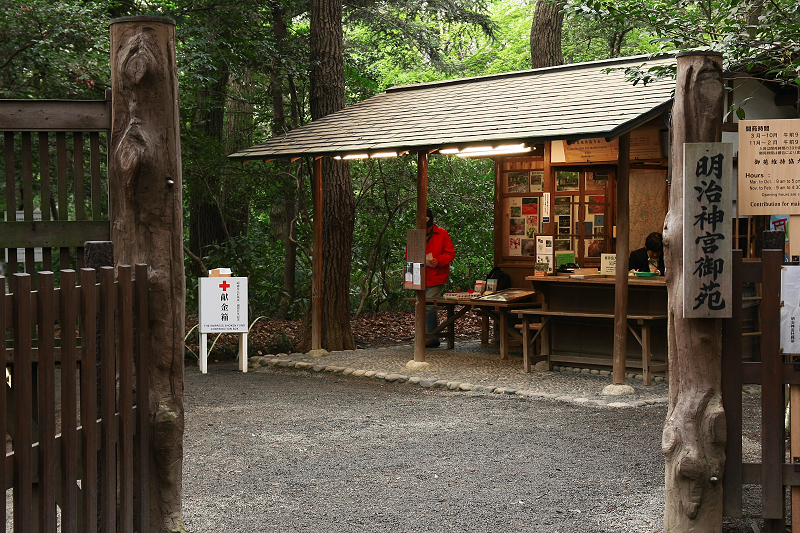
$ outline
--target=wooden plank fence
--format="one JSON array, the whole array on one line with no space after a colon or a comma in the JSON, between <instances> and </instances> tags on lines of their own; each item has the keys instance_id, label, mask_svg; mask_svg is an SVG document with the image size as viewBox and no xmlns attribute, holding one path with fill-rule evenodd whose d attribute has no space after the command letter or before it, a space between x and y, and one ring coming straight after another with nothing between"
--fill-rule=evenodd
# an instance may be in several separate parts
<instances>
[{"instance_id":1,"label":"wooden plank fence","mask_svg":"<svg viewBox=\"0 0 800 533\"><path fill-rule=\"evenodd\" d=\"M765 532L785 532L785 486L800 486L800 470L785 461L786 448L784 434L784 383L800 384L800 374L784 358L780 350L780 269L784 255L783 250L763 250L761 261L742 261L742 250L733 250L732 284L734 288L732 300L733 318L723 321L722 392L726 421L726 460L723 478L723 516L742 517L742 484L762 485L762 514ZM744 383L761 384L762 405L761 416L762 422L761 463L744 462L742 446L742 387ZM761 319L762 329L760 362L742 361L742 283L762 283Z\"/></svg>"},{"instance_id":2,"label":"wooden plank fence","mask_svg":"<svg viewBox=\"0 0 800 533\"><path fill-rule=\"evenodd\" d=\"M101 267L98 282L94 269L75 270L61 269L61 288L54 288L54 273L45 271L36 274L38 290L33 292L31 274L14 273L14 294L0 294L0 324L6 368L11 370L11 384L0 396L0 431L12 437L6 451L6 463L0 471L6 490L13 489L13 517L6 516L6 505L0 506L5 523L13 522L13 533L48 532L80 533L149 531L149 433L148 290L146 265L136 265L134 280L131 266L119 265L117 281L112 267Z\"/></svg>"},{"instance_id":3,"label":"wooden plank fence","mask_svg":"<svg viewBox=\"0 0 800 533\"><path fill-rule=\"evenodd\" d=\"M111 124L111 101L40 101L0 100L0 130L3 136L4 179L0 180L0 188L4 188L5 222L0 216L0 248L6 248L9 273L45 271L84 267L83 242L88 241L109 241L107 166L108 141ZM17 248L24 251L24 259L18 265Z\"/></svg>"}]
</instances>

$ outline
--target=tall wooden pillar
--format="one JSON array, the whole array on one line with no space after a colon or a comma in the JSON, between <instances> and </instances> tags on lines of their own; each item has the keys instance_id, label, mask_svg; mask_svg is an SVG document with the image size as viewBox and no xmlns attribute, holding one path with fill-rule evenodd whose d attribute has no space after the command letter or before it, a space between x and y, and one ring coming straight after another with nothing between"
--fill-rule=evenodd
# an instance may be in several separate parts
<instances>
[{"instance_id":1,"label":"tall wooden pillar","mask_svg":"<svg viewBox=\"0 0 800 533\"><path fill-rule=\"evenodd\" d=\"M112 20L110 25L112 92L112 128L109 153L109 212L116 264L147 264L150 290L148 298L150 333L150 390L149 405L152 440L150 454L150 524L141 524L141 530L162 532L183 531L181 504L184 416L184 387L183 376L185 320L184 312L185 290L183 239L182 182L179 119L179 101L175 45L175 21L160 17L126 17Z\"/></svg>"},{"instance_id":2,"label":"tall wooden pillar","mask_svg":"<svg viewBox=\"0 0 800 533\"><path fill-rule=\"evenodd\" d=\"M628 327L627 322L628 294L628 273L630 241L629 236L630 231L629 200L630 148L630 133L626 133L619 138L618 168L616 186L616 202L617 206L616 229L615 311L613 357L613 385L625 385L625 375Z\"/></svg>"},{"instance_id":3,"label":"tall wooden pillar","mask_svg":"<svg viewBox=\"0 0 800 533\"><path fill-rule=\"evenodd\" d=\"M425 338L426 326L425 312L426 294L426 267L421 268L421 283L422 289L416 291L415 312L415 329L414 360L417 362L425 362L426 356ZM418 154L417 179L417 208L416 229L426 230L427 189L428 152L421 150Z\"/></svg>"},{"instance_id":4,"label":"tall wooden pillar","mask_svg":"<svg viewBox=\"0 0 800 533\"><path fill-rule=\"evenodd\" d=\"M322 242L323 238L322 233L323 228L322 223L323 218L322 207L322 157L315 157L313 168L314 183L313 198L313 211L314 215L313 230L313 244L314 248L312 262L312 326L312 336L311 349L316 350L322 348L322 338L321 334L322 320L322 261L323 249Z\"/></svg>"},{"instance_id":5,"label":"tall wooden pillar","mask_svg":"<svg viewBox=\"0 0 800 533\"><path fill-rule=\"evenodd\" d=\"M723 495L721 479L725 460L725 414L722 406L721 385L722 321L717 318L684 318L683 273L683 240L684 143L717 142L721 141L724 94L721 54L712 52L691 52L678 54L676 88L671 123L671 146L670 163L672 174L669 209L665 222L664 239L666 278L668 294L669 406L662 439L662 448L665 455L665 533L706 532L721 532Z\"/></svg>"}]
</instances>

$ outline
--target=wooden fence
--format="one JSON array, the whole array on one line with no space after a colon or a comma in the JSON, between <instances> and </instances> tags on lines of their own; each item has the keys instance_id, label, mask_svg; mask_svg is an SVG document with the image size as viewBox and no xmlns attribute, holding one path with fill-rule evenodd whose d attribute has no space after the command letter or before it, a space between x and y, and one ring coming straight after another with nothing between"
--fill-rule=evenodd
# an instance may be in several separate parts
<instances>
[{"instance_id":1,"label":"wooden fence","mask_svg":"<svg viewBox=\"0 0 800 533\"><path fill-rule=\"evenodd\" d=\"M61 288L55 288L53 272L37 273L38 291L32 291L32 275L19 273L13 275L14 294L0 294L0 330L3 336L6 367L11 369L11 385L0 397L0 434L9 434L5 468L0 470L6 489L13 489L13 517L6 517L6 505L0 506L3 522L12 520L14 533L62 531L68 533L149 531L149 398L147 265L136 265L134 281L131 267L119 265L117 281L112 267L100 268L98 284L93 268L79 271L61 269Z\"/></svg>"},{"instance_id":2,"label":"wooden fence","mask_svg":"<svg viewBox=\"0 0 800 533\"><path fill-rule=\"evenodd\" d=\"M790 363L786 363L780 349L780 269L784 255L784 250L763 250L761 260L742 261L742 250L734 250L732 280L734 289L732 301L733 317L723 322L722 390L727 432L725 472L723 478L723 516L742 517L742 484L762 485L762 514L765 532L785 532L785 486L800 486L800 471L793 465L785 462L784 383L800 384L800 372L796 372ZM744 383L761 384L762 408L761 463L744 462L742 446L742 387ZM742 283L762 283L761 318L761 361L742 361Z\"/></svg>"},{"instance_id":3,"label":"wooden fence","mask_svg":"<svg viewBox=\"0 0 800 533\"><path fill-rule=\"evenodd\" d=\"M5 222L0 215L0 248L7 248L8 274L19 273L18 258L28 273L35 273L37 264L45 271L83 267L83 242L88 241L110 241L108 214L107 148L111 122L111 101L82 101L0 100L0 129L3 133L3 153L5 179L0 181L4 190ZM24 258L17 256L16 248L25 249Z\"/></svg>"}]
</instances>

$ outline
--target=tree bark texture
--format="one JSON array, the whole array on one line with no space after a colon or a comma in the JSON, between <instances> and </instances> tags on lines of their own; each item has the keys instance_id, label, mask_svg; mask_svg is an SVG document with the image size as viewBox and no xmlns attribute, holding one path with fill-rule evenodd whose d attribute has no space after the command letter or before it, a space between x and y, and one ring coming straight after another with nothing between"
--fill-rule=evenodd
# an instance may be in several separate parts
<instances>
[{"instance_id":1,"label":"tree bark texture","mask_svg":"<svg viewBox=\"0 0 800 533\"><path fill-rule=\"evenodd\" d=\"M721 373L722 323L720 319L683 319L683 143L720 142L724 100L721 55L713 53L687 53L679 55L674 106L672 111L670 164L672 169L669 211L665 219L664 234L666 280L668 291L669 407L661 444L666 462L665 481L666 488L665 533L722 532L722 476L725 459L726 424L721 395Z\"/></svg>"},{"instance_id":2,"label":"tree bark texture","mask_svg":"<svg viewBox=\"0 0 800 533\"><path fill-rule=\"evenodd\" d=\"M355 343L350 325L350 296L349 291L355 203L348 162L325 157L322 161L322 250L315 249L313 253L322 260L322 282L321 299L322 309L321 338L322 347L328 350L355 349ZM313 121L344 108L344 71L342 49L342 0L312 0L310 33L311 47L310 106ZM307 319L300 331L300 350L307 349L311 346L311 326ZM315 217L321 214L314 212Z\"/></svg>"},{"instance_id":3,"label":"tree bark texture","mask_svg":"<svg viewBox=\"0 0 800 533\"><path fill-rule=\"evenodd\" d=\"M540 68L560 65L564 63L561 45L563 20L562 3L557 0L537 0L530 34L531 64L532 68Z\"/></svg>"},{"instance_id":4,"label":"tree bark texture","mask_svg":"<svg viewBox=\"0 0 800 533\"><path fill-rule=\"evenodd\" d=\"M116 264L147 263L149 283L151 387L150 408L152 427L151 470L151 530L162 532L183 531L181 508L182 490L181 486L184 424L183 351L185 282L183 266L182 189L179 126L179 111L174 22L169 19L153 17L131 17L111 21L111 53L113 104L111 149L109 163L111 236L115 244Z\"/></svg>"}]
</instances>

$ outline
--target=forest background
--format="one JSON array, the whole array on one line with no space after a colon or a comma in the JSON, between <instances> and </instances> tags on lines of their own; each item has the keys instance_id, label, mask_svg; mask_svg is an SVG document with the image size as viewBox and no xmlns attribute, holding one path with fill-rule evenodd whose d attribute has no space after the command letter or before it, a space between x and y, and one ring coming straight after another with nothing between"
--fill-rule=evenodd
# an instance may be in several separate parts
<instances>
[{"instance_id":1,"label":"forest background","mask_svg":"<svg viewBox=\"0 0 800 533\"><path fill-rule=\"evenodd\" d=\"M102 99L110 84L108 23L115 17L142 15L168 16L176 21L177 61L179 70L188 314L197 311L196 278L214 267L231 267L235 276L249 277L251 317L294 320L305 318L310 302L311 260L311 161L232 163L229 154L309 122L313 113L313 50L311 0L188 0L168 2L65 0L0 0L0 98ZM722 50L728 66L745 67L745 76L756 76L780 83L800 83L798 69L800 9L794 1L578 0L557 3L550 0L355 0L341 5L344 105L353 105L392 86L521 70L529 68L696 47ZM406 230L415 226L416 157L349 162L354 217L349 279L343 280L351 314L410 311L409 292L402 288ZM449 230L458 255L452 265L449 290L468 289L493 267L493 160L434 156L429 163L429 202L438 224ZM650 76L670 73L632 70L631 83L647 82ZM769 58L770 67L752 70Z\"/></svg>"}]
</instances>

